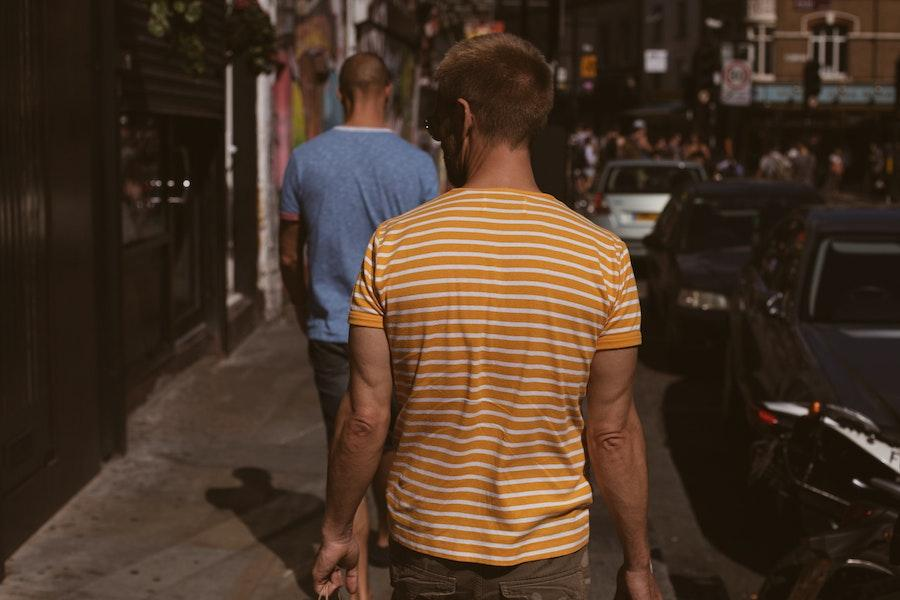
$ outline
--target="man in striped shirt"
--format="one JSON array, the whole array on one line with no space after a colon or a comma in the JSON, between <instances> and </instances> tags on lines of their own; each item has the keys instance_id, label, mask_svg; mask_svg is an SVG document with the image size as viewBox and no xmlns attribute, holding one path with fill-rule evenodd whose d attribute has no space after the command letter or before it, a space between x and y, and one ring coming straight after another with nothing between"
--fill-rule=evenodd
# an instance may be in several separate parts
<instances>
[{"instance_id":1,"label":"man in striped shirt","mask_svg":"<svg viewBox=\"0 0 900 600\"><path fill-rule=\"evenodd\" d=\"M388 427L392 389L402 407L394 429L397 449L388 484L392 545L392 581L396 598L585 598L583 568L592 495L585 468L588 454L598 486L615 521L625 555L618 582L621 598L658 599L646 536L647 482L643 435L630 393L640 335L640 305L628 253L621 239L595 226L537 188L530 166L529 141L544 124L553 102L552 74L541 54L530 44L512 35L496 34L465 40L451 49L437 71L438 108L428 128L442 144L448 175L455 189L378 227L369 244L350 307L351 394L330 461L323 544L312 572L317 591L328 594L341 584L344 568L348 590L355 591L358 548L351 534L353 513L373 475ZM582 416L580 399L587 397L587 416Z\"/></svg>"}]
</instances>

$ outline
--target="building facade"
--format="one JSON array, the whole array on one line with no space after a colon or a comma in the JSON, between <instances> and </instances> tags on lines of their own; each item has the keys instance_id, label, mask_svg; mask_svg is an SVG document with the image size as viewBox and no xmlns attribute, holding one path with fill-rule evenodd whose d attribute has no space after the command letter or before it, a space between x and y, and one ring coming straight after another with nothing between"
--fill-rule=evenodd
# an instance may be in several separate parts
<instances>
[{"instance_id":1,"label":"building facade","mask_svg":"<svg viewBox=\"0 0 900 600\"><path fill-rule=\"evenodd\" d=\"M151 32L148 3L142 0L95 0L76 4L43 0L13 0L0 23L7 86L0 102L0 194L4 208L0 212L0 469L0 577L4 559L99 470L103 460L127 449L125 418L145 398L159 377L182 368L201 355L228 353L263 318L277 314L281 296L271 236L278 203L269 179L266 82L238 57L226 68L225 38L226 2L203 0L199 13L203 69L186 69L192 59L173 53L171 39ZM270 1L260 5L274 14Z\"/></svg>"},{"instance_id":2,"label":"building facade","mask_svg":"<svg viewBox=\"0 0 900 600\"><path fill-rule=\"evenodd\" d=\"M890 0L835 0L825 3L806 2L795 0L757 0L748 3L746 30L749 54L754 73L754 101L766 104L802 103L803 67L808 60L814 59L819 63L822 88L818 101L820 105L885 107L893 105L895 68L900 52L900 5Z\"/></svg>"},{"instance_id":3,"label":"building facade","mask_svg":"<svg viewBox=\"0 0 900 600\"><path fill-rule=\"evenodd\" d=\"M749 61L752 71L752 106L745 108L728 108L720 122L720 134L735 137L745 161L753 165L760 155L773 147L787 148L800 142L808 145L819 158L821 182L830 156L839 155L844 163L844 189L877 196L896 195L900 192L893 166L900 157L900 125L896 110L897 65L900 60L900 3L889 0L751 0L746 5L745 40L735 50ZM803 74L812 60L818 65L819 92L811 95Z\"/></svg>"},{"instance_id":4,"label":"building facade","mask_svg":"<svg viewBox=\"0 0 900 600\"><path fill-rule=\"evenodd\" d=\"M676 0L672 1L648 0L642 4L644 9L642 24L643 29L644 51L661 53L655 64L653 60L649 60L642 64L643 98L645 104L681 102L686 78L690 75L693 57L704 33L703 7L701 0Z\"/></svg>"}]
</instances>

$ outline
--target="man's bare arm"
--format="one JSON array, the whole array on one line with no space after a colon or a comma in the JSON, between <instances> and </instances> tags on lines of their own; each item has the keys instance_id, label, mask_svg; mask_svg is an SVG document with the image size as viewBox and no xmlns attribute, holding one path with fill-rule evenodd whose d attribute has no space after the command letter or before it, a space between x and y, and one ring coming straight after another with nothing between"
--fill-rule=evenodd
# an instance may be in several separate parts
<instances>
[{"instance_id":1,"label":"man's bare arm","mask_svg":"<svg viewBox=\"0 0 900 600\"><path fill-rule=\"evenodd\" d=\"M381 329L352 326L350 332L350 353L351 367L349 403L343 407L340 423L329 459L326 506L322 530L323 542L313 569L314 584L317 591L326 595L340 586L339 568L347 569L346 584L349 591L355 593L357 586L359 550L353 535L353 520L357 509L378 468L390 421L390 402L393 384L389 348L385 332Z\"/></svg>"},{"instance_id":2,"label":"man's bare arm","mask_svg":"<svg viewBox=\"0 0 900 600\"><path fill-rule=\"evenodd\" d=\"M656 598L657 590L650 574L651 557L647 536L647 501L648 487L645 448L641 424L633 403L632 386L637 357L637 348L614 350L597 351L592 362L587 392L587 438L592 468L600 491L615 523L624 553L623 577L628 578L632 574L643 579L636 587L646 588L646 595L633 588L634 581L627 583L631 598Z\"/></svg>"},{"instance_id":3,"label":"man's bare arm","mask_svg":"<svg viewBox=\"0 0 900 600\"><path fill-rule=\"evenodd\" d=\"M389 427L392 378L389 348L384 331L380 329L352 326L350 336L350 348L351 370L348 407L331 452L327 486L327 506L323 527L326 533L338 537L350 535L354 514L376 471Z\"/></svg>"}]
</instances>

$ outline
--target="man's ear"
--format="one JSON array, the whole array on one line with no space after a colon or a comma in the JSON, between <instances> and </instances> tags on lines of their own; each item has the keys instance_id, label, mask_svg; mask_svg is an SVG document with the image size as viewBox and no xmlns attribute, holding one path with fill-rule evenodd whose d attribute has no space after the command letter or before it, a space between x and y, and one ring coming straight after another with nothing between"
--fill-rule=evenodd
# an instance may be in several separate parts
<instances>
[{"instance_id":1,"label":"man's ear","mask_svg":"<svg viewBox=\"0 0 900 600\"><path fill-rule=\"evenodd\" d=\"M462 109L464 114L463 129L463 138L465 138L469 133L474 125L475 119L468 101L463 98L458 98L457 102Z\"/></svg>"},{"instance_id":2,"label":"man's ear","mask_svg":"<svg viewBox=\"0 0 900 600\"><path fill-rule=\"evenodd\" d=\"M335 92L341 106L346 114L345 113L344 118L348 118L352 110L352 105L351 98L345 97L343 93L339 89Z\"/></svg>"}]
</instances>

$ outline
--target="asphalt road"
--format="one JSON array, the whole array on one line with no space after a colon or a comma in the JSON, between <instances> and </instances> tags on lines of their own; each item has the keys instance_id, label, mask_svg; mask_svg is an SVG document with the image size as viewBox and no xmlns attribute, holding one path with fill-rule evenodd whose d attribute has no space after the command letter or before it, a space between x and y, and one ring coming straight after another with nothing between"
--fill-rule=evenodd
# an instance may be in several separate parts
<instances>
[{"instance_id":1,"label":"asphalt road","mask_svg":"<svg viewBox=\"0 0 900 600\"><path fill-rule=\"evenodd\" d=\"M651 536L669 569L679 600L742 600L754 597L770 567L796 540L794 527L755 495L748 492L740 463L747 450L728 436L721 425L718 407L721 400L722 380L721 351L687 357L688 374L672 372L665 365L652 318L645 306L644 343L635 385L636 402L645 429L650 477L650 514Z\"/></svg>"}]
</instances>

